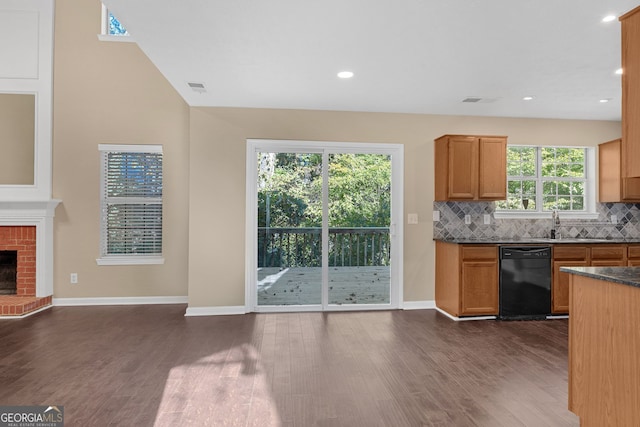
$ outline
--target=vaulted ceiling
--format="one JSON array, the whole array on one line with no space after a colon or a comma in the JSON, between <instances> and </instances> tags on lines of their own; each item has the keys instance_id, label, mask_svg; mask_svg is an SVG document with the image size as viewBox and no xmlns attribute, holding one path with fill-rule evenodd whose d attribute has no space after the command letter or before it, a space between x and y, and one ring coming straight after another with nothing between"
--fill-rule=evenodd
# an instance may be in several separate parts
<instances>
[{"instance_id":1,"label":"vaulted ceiling","mask_svg":"<svg viewBox=\"0 0 640 427\"><path fill-rule=\"evenodd\" d=\"M617 17L639 5L633 0L548 0L526 1L500 0L322 0L233 0L104 0L105 5L116 15L145 53L191 106L218 106L387 112L547 118L620 120L621 77L614 72L620 67L620 24ZM350 80L336 77L338 72L348 70L355 74ZM205 92L193 90L188 83L203 83ZM616 15L616 19L607 23L601 21L605 15ZM462 102L469 98L481 98L476 102Z\"/></svg>"}]
</instances>

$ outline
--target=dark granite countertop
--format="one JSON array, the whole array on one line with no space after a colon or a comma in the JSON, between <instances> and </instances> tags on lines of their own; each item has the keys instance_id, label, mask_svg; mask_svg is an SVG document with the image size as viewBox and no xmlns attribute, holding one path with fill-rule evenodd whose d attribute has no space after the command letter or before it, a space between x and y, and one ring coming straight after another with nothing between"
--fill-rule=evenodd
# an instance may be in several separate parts
<instances>
[{"instance_id":1,"label":"dark granite countertop","mask_svg":"<svg viewBox=\"0 0 640 427\"><path fill-rule=\"evenodd\" d=\"M597 279L622 284L635 287L640 287L640 267L561 267L559 271Z\"/></svg>"},{"instance_id":2,"label":"dark granite countertop","mask_svg":"<svg viewBox=\"0 0 640 427\"><path fill-rule=\"evenodd\" d=\"M451 239L433 239L437 241L441 241L446 243L463 244L518 244L535 245L564 244L612 244L635 243L640 243L640 238L626 239L601 239L579 238L564 238L560 239L538 238L530 237L532 238L520 238L516 239L512 238L470 239L461 238Z\"/></svg>"}]
</instances>

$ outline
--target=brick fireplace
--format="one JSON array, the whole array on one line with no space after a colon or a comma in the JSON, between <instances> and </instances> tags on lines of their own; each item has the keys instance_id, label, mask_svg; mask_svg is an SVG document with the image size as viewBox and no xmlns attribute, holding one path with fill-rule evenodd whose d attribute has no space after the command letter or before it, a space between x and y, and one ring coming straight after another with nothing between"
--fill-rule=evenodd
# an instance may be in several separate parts
<instances>
[{"instance_id":1,"label":"brick fireplace","mask_svg":"<svg viewBox=\"0 0 640 427\"><path fill-rule=\"evenodd\" d=\"M36 226L0 226L0 251L17 251L16 282L16 291L15 295L22 296L36 296Z\"/></svg>"},{"instance_id":2,"label":"brick fireplace","mask_svg":"<svg viewBox=\"0 0 640 427\"><path fill-rule=\"evenodd\" d=\"M55 208L59 204L59 200L52 199L43 201L35 200L0 201L0 250L4 253L13 252L17 253L16 258L15 275L16 293L9 295L0 295L0 319L25 316L51 306L53 293L53 220Z\"/></svg>"}]
</instances>

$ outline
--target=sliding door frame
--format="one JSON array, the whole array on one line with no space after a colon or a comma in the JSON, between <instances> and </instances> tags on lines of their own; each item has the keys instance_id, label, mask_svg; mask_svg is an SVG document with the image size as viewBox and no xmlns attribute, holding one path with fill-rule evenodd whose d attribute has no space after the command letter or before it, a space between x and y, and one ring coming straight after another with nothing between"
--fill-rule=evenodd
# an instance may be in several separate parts
<instances>
[{"instance_id":1,"label":"sliding door frame","mask_svg":"<svg viewBox=\"0 0 640 427\"><path fill-rule=\"evenodd\" d=\"M403 241L404 149L403 144L366 143L315 141L301 141L258 139L248 139L246 154L245 251L245 312L333 311L374 310L396 309L402 308L403 294ZM256 156L258 152L311 153L321 153L323 157L323 164L326 165L329 154L349 153L356 154L379 154L391 156L392 176L390 233L391 241L390 284L390 304L328 304L327 263L326 264L328 223L327 206L323 206L323 265L322 304L281 306L257 306L257 220L258 216L257 197L257 177ZM328 175L328 167L323 167L323 200L327 201Z\"/></svg>"}]
</instances>

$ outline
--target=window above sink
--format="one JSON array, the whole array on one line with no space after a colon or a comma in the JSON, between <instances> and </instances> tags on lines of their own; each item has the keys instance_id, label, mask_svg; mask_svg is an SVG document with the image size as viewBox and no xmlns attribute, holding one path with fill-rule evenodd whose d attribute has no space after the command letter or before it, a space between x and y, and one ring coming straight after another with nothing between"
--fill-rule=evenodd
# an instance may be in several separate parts
<instances>
[{"instance_id":1,"label":"window above sink","mask_svg":"<svg viewBox=\"0 0 640 427\"><path fill-rule=\"evenodd\" d=\"M496 202L495 218L550 218L552 210L557 210L562 218L583 219L596 219L595 198L596 179L595 172L595 150L591 147L565 147L508 145L507 150L507 200Z\"/></svg>"}]
</instances>

